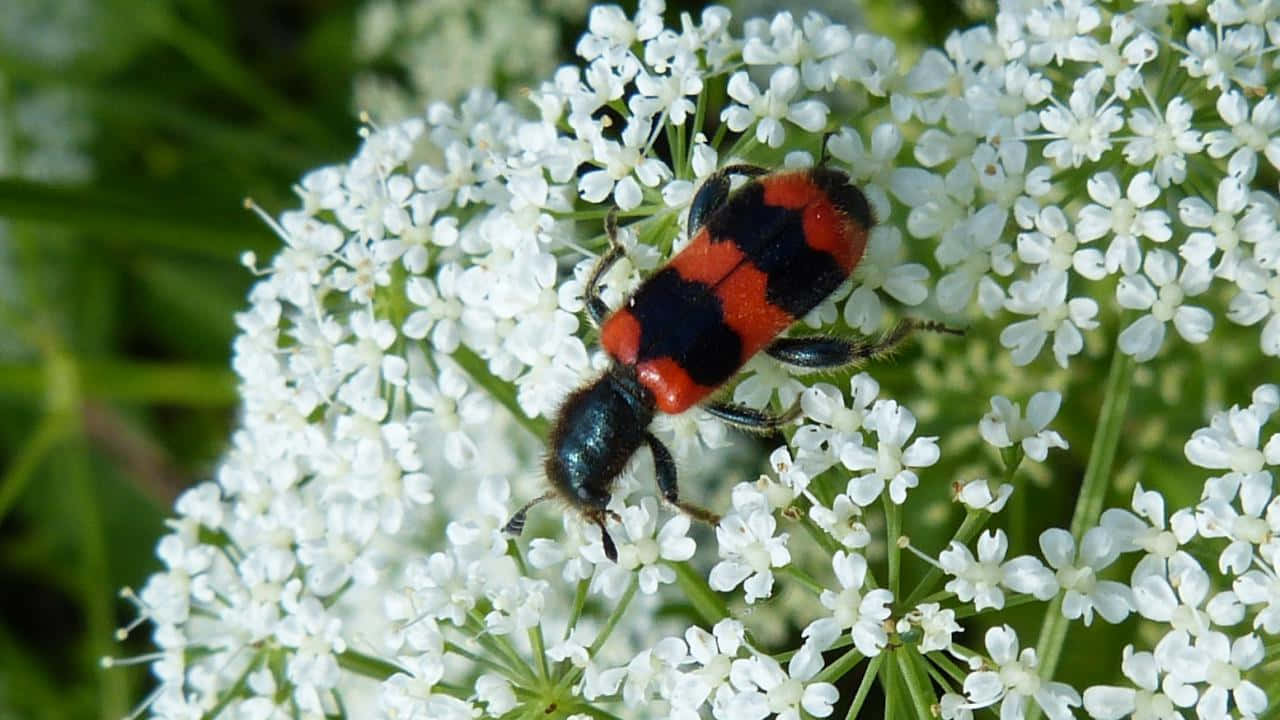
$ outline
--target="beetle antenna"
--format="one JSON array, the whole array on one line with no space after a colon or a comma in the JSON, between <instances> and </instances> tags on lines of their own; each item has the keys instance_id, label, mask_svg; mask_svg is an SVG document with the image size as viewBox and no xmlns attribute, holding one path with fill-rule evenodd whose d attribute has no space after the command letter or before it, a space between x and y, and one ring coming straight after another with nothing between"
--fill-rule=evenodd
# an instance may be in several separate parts
<instances>
[{"instance_id":1,"label":"beetle antenna","mask_svg":"<svg viewBox=\"0 0 1280 720\"><path fill-rule=\"evenodd\" d=\"M504 527L503 532L509 535L518 536L522 533L525 525L527 511L535 505L541 502L552 498L554 493L548 492L528 502L515 513Z\"/></svg>"}]
</instances>

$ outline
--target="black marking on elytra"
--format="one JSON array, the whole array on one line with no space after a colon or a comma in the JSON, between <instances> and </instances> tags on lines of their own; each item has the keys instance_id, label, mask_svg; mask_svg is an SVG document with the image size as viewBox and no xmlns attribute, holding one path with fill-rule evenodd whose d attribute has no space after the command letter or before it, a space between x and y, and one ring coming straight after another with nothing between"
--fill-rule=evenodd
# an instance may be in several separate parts
<instances>
[{"instance_id":1,"label":"black marking on elytra","mask_svg":"<svg viewBox=\"0 0 1280 720\"><path fill-rule=\"evenodd\" d=\"M766 300L796 318L804 316L844 281L845 273L833 256L809 246L805 238L802 211L765 204L764 187L760 182L752 182L739 189L706 222L712 241L732 240L754 266L767 275Z\"/></svg>"},{"instance_id":2,"label":"black marking on elytra","mask_svg":"<svg viewBox=\"0 0 1280 720\"><path fill-rule=\"evenodd\" d=\"M810 171L811 180L825 192L835 206L856 223L869 230L876 222L865 195L856 187L850 184L848 176L843 172L829 168L819 167Z\"/></svg>"},{"instance_id":3,"label":"black marking on elytra","mask_svg":"<svg viewBox=\"0 0 1280 720\"><path fill-rule=\"evenodd\" d=\"M686 370L693 382L703 386L714 387L728 380L740 368L741 338L724 321L722 303L708 284L683 279L674 268L668 267L651 276L632 299L628 307L637 320L641 331L637 362L669 356Z\"/></svg>"}]
</instances>

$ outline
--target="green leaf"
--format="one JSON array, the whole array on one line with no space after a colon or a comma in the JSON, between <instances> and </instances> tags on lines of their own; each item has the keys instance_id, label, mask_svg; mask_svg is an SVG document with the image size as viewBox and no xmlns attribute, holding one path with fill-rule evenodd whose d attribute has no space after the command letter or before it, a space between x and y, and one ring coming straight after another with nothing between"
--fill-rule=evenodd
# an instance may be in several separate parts
<instances>
[{"instance_id":1,"label":"green leaf","mask_svg":"<svg viewBox=\"0 0 1280 720\"><path fill-rule=\"evenodd\" d=\"M232 261L236 261L245 249L268 255L278 246L263 226L240 208L228 208L212 216L206 209L202 215L179 211L150 202L145 198L87 185L63 185L14 179L0 179L0 216L18 220L46 222L107 237L118 247L186 252Z\"/></svg>"}]
</instances>

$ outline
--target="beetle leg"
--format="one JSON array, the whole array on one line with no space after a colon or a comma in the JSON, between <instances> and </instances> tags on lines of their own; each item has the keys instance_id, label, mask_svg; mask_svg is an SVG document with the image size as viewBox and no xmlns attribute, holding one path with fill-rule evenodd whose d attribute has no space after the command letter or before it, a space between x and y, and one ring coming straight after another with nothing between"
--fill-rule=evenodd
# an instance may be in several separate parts
<instances>
[{"instance_id":1,"label":"beetle leg","mask_svg":"<svg viewBox=\"0 0 1280 720\"><path fill-rule=\"evenodd\" d=\"M769 169L753 165L739 164L724 167L711 174L696 192L689 209L687 226L689 235L693 235L702 227L707 217L724 204L728 197L731 185L730 178L733 174L755 177L771 173Z\"/></svg>"},{"instance_id":2,"label":"beetle leg","mask_svg":"<svg viewBox=\"0 0 1280 720\"><path fill-rule=\"evenodd\" d=\"M585 299L587 312L595 325L600 328L609 313L609 308L600 295L600 286L602 278L615 263L625 256L625 249L618 240L618 223L617 219L618 209L614 206L605 218L605 226L610 245L609 249L597 262L593 268L587 282Z\"/></svg>"},{"instance_id":3,"label":"beetle leg","mask_svg":"<svg viewBox=\"0 0 1280 720\"><path fill-rule=\"evenodd\" d=\"M678 508L687 515L697 520L713 525L719 524L720 516L696 505L679 500L678 496L676 464L669 451L662 442L651 433L646 432L644 438L653 455L656 479L660 492L665 500Z\"/></svg>"},{"instance_id":4,"label":"beetle leg","mask_svg":"<svg viewBox=\"0 0 1280 720\"><path fill-rule=\"evenodd\" d=\"M774 431L798 417L801 409L798 404L778 415L732 403L722 402L713 402L703 406L706 411L726 424L751 432L766 434Z\"/></svg>"},{"instance_id":5,"label":"beetle leg","mask_svg":"<svg viewBox=\"0 0 1280 720\"><path fill-rule=\"evenodd\" d=\"M855 364L868 359L881 357L891 352L917 330L963 335L963 330L950 327L938 322L909 319L902 321L878 338L866 338L855 340L822 336L778 339L765 349L770 356L786 364L805 369L835 369Z\"/></svg>"}]
</instances>

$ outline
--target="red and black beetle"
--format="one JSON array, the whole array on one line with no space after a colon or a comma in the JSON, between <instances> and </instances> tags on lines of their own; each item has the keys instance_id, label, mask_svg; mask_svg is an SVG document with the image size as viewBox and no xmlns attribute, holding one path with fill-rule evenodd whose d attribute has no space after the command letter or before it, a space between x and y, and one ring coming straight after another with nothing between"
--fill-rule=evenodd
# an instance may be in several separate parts
<instances>
[{"instance_id":1,"label":"red and black beetle","mask_svg":"<svg viewBox=\"0 0 1280 720\"><path fill-rule=\"evenodd\" d=\"M691 243L640 286L621 308L611 314L599 294L602 275L625 253L616 239L616 219L611 215L606 225L612 245L588 277L586 301L588 313L601 330L601 343L614 362L602 376L569 395L558 412L544 468L551 490L520 509L505 527L510 534L521 533L528 508L545 499L560 498L600 527L606 556L616 561L616 548L605 527L613 482L642 444L648 446L654 458L657 483L663 498L693 517L715 524L718 515L678 498L676 465L668 449L647 429L656 412L676 414L704 401L761 349L783 363L809 369L845 366L889 349L916 328L946 330L936 323L905 321L880 339L858 340L824 337L777 337L842 285L862 257L874 219L865 197L842 171L824 167L773 172L756 166L736 165L718 170L698 190L687 216ZM795 411L778 415L713 400L702 407L730 425L766 432L795 418ZM749 180L731 193L731 176L746 176Z\"/></svg>"}]
</instances>

